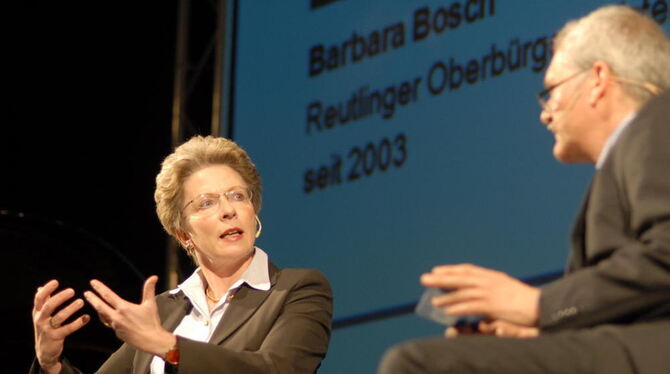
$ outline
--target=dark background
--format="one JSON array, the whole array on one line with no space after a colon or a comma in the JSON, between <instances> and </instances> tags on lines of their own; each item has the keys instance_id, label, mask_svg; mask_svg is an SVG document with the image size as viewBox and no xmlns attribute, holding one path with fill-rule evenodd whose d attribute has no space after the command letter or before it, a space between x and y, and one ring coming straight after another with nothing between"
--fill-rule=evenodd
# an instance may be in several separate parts
<instances>
[{"instance_id":1,"label":"dark background","mask_svg":"<svg viewBox=\"0 0 670 374\"><path fill-rule=\"evenodd\" d=\"M56 277L65 285L74 287L80 297L90 279L95 277L109 283L119 295L133 301L139 300L143 278L155 273L164 280L166 237L155 215L153 199L154 179L162 160L171 150L171 125L178 1L163 1L66 3L56 2L5 6L4 59L6 68L3 80L4 102L0 139L2 154L2 192L0 196L0 240L5 256L2 286L10 298L3 303L3 373L26 372L33 357L33 336L30 315L36 287ZM200 1L192 5L190 21L190 76L200 76L204 83L191 85L186 134L209 133L211 67L196 75L194 68L210 42L216 14L212 2ZM67 341L66 355L87 371L93 371L119 342L108 329L103 328L95 315L91 323Z\"/></svg>"}]
</instances>

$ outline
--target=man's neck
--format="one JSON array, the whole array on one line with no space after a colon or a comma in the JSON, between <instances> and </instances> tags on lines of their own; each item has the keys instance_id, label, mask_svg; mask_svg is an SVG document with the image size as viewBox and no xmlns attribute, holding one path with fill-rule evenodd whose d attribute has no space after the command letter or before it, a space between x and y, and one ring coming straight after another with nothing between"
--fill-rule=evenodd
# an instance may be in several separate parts
<instances>
[{"instance_id":1,"label":"man's neck","mask_svg":"<svg viewBox=\"0 0 670 374\"><path fill-rule=\"evenodd\" d=\"M599 125L594 126L594 132L592 136L593 142L593 146L590 153L590 158L593 163L597 162L606 145L608 140L620 126L624 124L626 119L638 111L640 104L621 92L617 95L615 99L601 102L597 112L596 120Z\"/></svg>"}]
</instances>

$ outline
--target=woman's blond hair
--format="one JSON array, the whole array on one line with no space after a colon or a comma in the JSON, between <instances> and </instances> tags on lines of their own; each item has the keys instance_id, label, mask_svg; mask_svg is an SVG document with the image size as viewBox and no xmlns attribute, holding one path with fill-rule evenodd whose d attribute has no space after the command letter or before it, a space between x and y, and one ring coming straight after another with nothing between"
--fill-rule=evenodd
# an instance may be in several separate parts
<instances>
[{"instance_id":1,"label":"woman's blond hair","mask_svg":"<svg viewBox=\"0 0 670 374\"><path fill-rule=\"evenodd\" d=\"M227 165L241 175L252 195L252 204L257 215L261 209L262 195L260 176L255 166L246 152L234 142L224 138L209 136L194 136L177 148L163 160L160 171L156 178L156 188L154 194L157 215L164 229L179 241L178 233L185 232L183 224L182 208L185 203L183 193L185 180L194 173L207 166L214 165Z\"/></svg>"}]
</instances>

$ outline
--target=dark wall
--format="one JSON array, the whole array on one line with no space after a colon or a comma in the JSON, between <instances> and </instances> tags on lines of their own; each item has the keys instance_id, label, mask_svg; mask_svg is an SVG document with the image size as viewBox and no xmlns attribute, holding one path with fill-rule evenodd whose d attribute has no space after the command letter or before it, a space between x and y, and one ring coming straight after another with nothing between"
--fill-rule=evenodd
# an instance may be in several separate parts
<instances>
[{"instance_id":1,"label":"dark wall","mask_svg":"<svg viewBox=\"0 0 670 374\"><path fill-rule=\"evenodd\" d=\"M56 276L80 294L87 288L86 281L94 276L110 283L120 295L138 301L143 276L155 274L163 277L165 236L155 215L153 201L154 179L162 159L170 150L170 130L177 1L148 2L94 2L71 4L62 2L5 6L4 15L10 22L5 33L3 93L5 103L0 126L0 151L2 155L2 187L0 196L0 242L4 253L2 285L10 296L3 304L3 340L4 372L26 372L33 355L33 338L30 317L34 292L39 285ZM91 323L68 343L68 355L76 357L83 368L93 368L119 343L110 331L102 328L95 317Z\"/></svg>"}]
</instances>

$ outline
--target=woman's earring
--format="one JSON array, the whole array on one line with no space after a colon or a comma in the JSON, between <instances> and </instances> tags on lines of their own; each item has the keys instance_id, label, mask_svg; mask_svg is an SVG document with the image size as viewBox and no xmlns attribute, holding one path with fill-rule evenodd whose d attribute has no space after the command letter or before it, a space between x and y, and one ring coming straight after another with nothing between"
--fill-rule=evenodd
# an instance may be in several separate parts
<instances>
[{"instance_id":1,"label":"woman's earring","mask_svg":"<svg viewBox=\"0 0 670 374\"><path fill-rule=\"evenodd\" d=\"M261 235L262 229L262 224L258 216L257 215L255 216L257 223L257 231L255 235L256 239L257 238Z\"/></svg>"},{"instance_id":2,"label":"woman's earring","mask_svg":"<svg viewBox=\"0 0 670 374\"><path fill-rule=\"evenodd\" d=\"M188 240L185 244L185 249L188 254L192 256L194 251L194 246L191 240Z\"/></svg>"}]
</instances>

